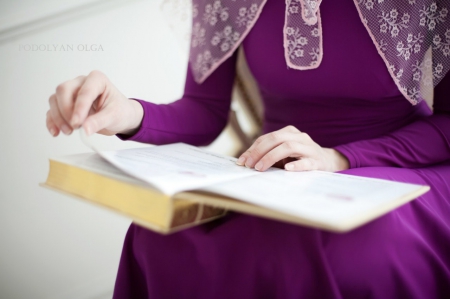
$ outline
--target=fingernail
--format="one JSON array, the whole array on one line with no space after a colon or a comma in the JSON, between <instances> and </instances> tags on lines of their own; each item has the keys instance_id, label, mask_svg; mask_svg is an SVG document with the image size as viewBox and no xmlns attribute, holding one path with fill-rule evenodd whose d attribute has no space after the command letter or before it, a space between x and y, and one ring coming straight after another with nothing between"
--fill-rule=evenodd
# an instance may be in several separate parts
<instances>
[{"instance_id":1,"label":"fingernail","mask_svg":"<svg viewBox=\"0 0 450 299\"><path fill-rule=\"evenodd\" d=\"M287 170L294 170L294 165L291 163L287 164L285 166L286 171Z\"/></svg>"},{"instance_id":2,"label":"fingernail","mask_svg":"<svg viewBox=\"0 0 450 299\"><path fill-rule=\"evenodd\" d=\"M255 169L259 171L260 170L263 168L263 164L260 160L255 166Z\"/></svg>"},{"instance_id":3,"label":"fingernail","mask_svg":"<svg viewBox=\"0 0 450 299\"><path fill-rule=\"evenodd\" d=\"M246 167L251 168L253 163L253 159L250 157L249 156L246 160L245 165Z\"/></svg>"},{"instance_id":4,"label":"fingernail","mask_svg":"<svg viewBox=\"0 0 450 299\"><path fill-rule=\"evenodd\" d=\"M75 126L79 125L79 120L80 118L76 115L75 114L72 118L71 124L73 125L71 126L77 127Z\"/></svg>"},{"instance_id":5,"label":"fingernail","mask_svg":"<svg viewBox=\"0 0 450 299\"><path fill-rule=\"evenodd\" d=\"M51 135L54 136L55 136L56 132L57 131L53 128L52 128L49 130Z\"/></svg>"},{"instance_id":6,"label":"fingernail","mask_svg":"<svg viewBox=\"0 0 450 299\"><path fill-rule=\"evenodd\" d=\"M236 162L236 164L241 166L244 165L245 161L246 160L244 156L241 156Z\"/></svg>"},{"instance_id":7,"label":"fingernail","mask_svg":"<svg viewBox=\"0 0 450 299\"><path fill-rule=\"evenodd\" d=\"M90 136L92 133L92 131L90 127L89 126L85 126L84 129L87 136Z\"/></svg>"},{"instance_id":8,"label":"fingernail","mask_svg":"<svg viewBox=\"0 0 450 299\"><path fill-rule=\"evenodd\" d=\"M65 135L68 135L72 132L71 127L70 129L67 125L63 124L61 127L61 129Z\"/></svg>"}]
</instances>

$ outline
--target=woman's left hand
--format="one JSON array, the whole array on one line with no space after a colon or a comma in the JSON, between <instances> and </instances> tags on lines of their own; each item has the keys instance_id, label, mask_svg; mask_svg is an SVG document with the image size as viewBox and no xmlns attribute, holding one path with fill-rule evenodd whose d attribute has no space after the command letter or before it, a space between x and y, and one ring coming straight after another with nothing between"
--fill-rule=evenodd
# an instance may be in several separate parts
<instances>
[{"instance_id":1,"label":"woman's left hand","mask_svg":"<svg viewBox=\"0 0 450 299\"><path fill-rule=\"evenodd\" d=\"M250 168L254 168L259 171L264 171L278 162L288 158L293 161L285 164L284 168L289 171L295 171L318 170L333 172L348 169L349 165L347 158L337 151L330 148L323 148L312 140L309 135L300 131L293 126L288 126L280 130L259 137L248 150L241 155L237 162L238 165L244 165Z\"/></svg>"}]
</instances>

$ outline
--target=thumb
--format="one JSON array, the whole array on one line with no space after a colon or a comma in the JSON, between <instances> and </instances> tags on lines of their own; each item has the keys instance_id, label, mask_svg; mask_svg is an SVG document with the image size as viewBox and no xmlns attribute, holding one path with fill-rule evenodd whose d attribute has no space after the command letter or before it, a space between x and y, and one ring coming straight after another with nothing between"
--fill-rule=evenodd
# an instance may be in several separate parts
<instances>
[{"instance_id":1,"label":"thumb","mask_svg":"<svg viewBox=\"0 0 450 299\"><path fill-rule=\"evenodd\" d=\"M83 127L85 131L88 136L98 132L102 130L111 125L112 121L112 115L111 111L108 111L111 109L105 108L93 114L89 115L86 119L83 124Z\"/></svg>"},{"instance_id":2,"label":"thumb","mask_svg":"<svg viewBox=\"0 0 450 299\"><path fill-rule=\"evenodd\" d=\"M312 159L308 158L301 158L301 159L288 163L285 165L285 169L289 171L301 171L316 170L318 169L316 161Z\"/></svg>"}]
</instances>

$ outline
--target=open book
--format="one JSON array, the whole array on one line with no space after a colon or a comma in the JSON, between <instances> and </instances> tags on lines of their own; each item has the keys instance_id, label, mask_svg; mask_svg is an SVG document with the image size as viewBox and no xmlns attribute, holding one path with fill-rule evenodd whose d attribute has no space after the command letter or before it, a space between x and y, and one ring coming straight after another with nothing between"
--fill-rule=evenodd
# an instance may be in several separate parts
<instances>
[{"instance_id":1,"label":"open book","mask_svg":"<svg viewBox=\"0 0 450 299\"><path fill-rule=\"evenodd\" d=\"M319 171L293 172L272 168L265 172L261 172L235 165L235 158L215 154L190 145L180 143L169 145L74 155L50 160L50 171L47 181L43 185L102 205L118 211L132 218L135 222L161 233L167 233L212 220L223 215L225 210L230 210L323 229L338 232L348 231L364 224L410 201L428 191L430 187Z\"/></svg>"}]
</instances>

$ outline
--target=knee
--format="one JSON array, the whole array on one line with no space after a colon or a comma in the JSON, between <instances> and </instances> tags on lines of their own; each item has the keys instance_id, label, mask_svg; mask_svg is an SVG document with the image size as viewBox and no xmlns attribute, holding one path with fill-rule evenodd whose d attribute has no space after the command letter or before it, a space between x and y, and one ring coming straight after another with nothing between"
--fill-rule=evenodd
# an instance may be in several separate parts
<instances>
[{"instance_id":1,"label":"knee","mask_svg":"<svg viewBox=\"0 0 450 299\"><path fill-rule=\"evenodd\" d=\"M424 255L424 242L405 224L401 210L396 210L360 228L346 234L328 234L326 241L326 255L332 271L345 298L382 298L389 294L399 298L415 298L416 294L411 293L414 289L414 284L419 284L423 281L427 281L432 285L431 279L433 275L428 264L426 254Z\"/></svg>"}]
</instances>

